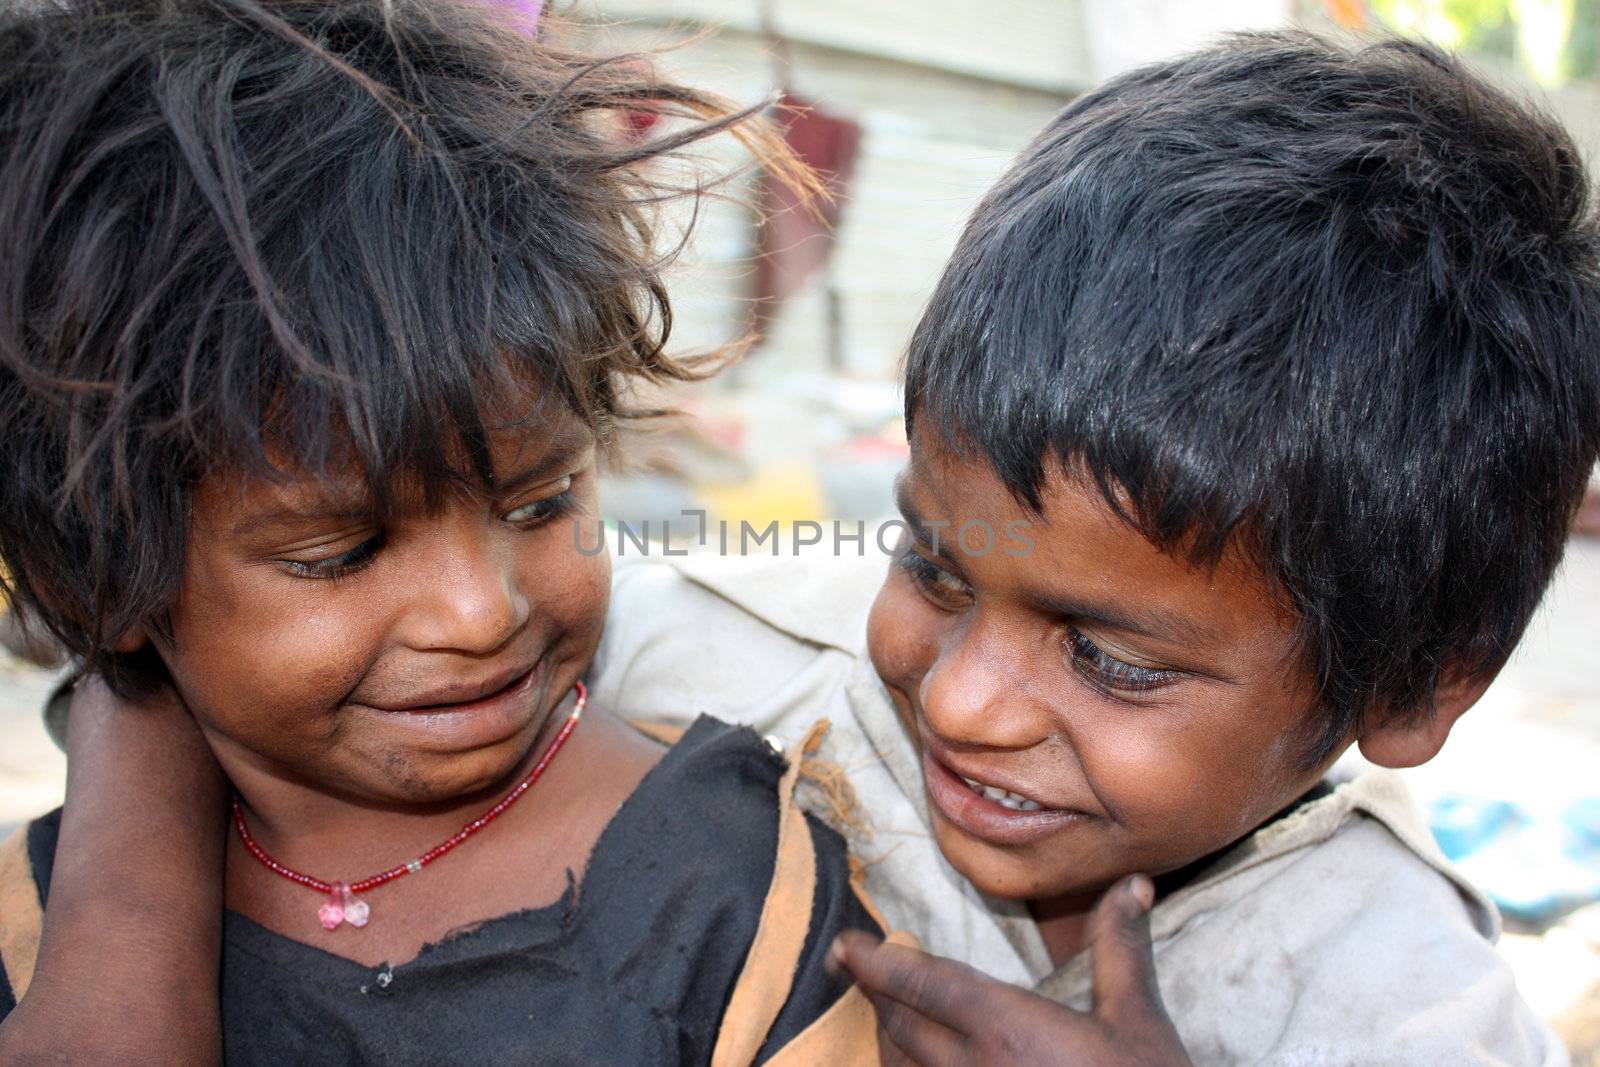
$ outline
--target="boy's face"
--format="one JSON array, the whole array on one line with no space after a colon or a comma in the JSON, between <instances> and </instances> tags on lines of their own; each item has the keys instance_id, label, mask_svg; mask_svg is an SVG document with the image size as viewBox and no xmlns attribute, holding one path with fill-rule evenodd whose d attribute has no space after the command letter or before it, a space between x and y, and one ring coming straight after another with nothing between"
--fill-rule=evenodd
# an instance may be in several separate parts
<instances>
[{"instance_id":1,"label":"boy's face","mask_svg":"<svg viewBox=\"0 0 1600 1067\"><path fill-rule=\"evenodd\" d=\"M581 675L598 643L609 593L609 559L577 552L571 523L594 516L595 450L591 436L575 420L542 419L535 426L491 438L497 491L448 495L435 511L404 500L393 522L377 523L358 481L341 486L305 476L280 484L220 475L203 480L195 494L181 593L171 612L172 640L157 643L175 683L230 773L263 775L382 804L435 802L495 786L519 767L554 709Z\"/></svg>"},{"instance_id":2,"label":"boy's face","mask_svg":"<svg viewBox=\"0 0 1600 1067\"><path fill-rule=\"evenodd\" d=\"M1111 513L1095 489L1057 470L1044 485L1042 520L1029 517L982 459L962 459L919 425L900 495L910 533L875 604L869 626L870 654L921 756L936 840L949 861L981 890L1000 897L1063 900L1092 896L1126 873L1173 871L1241 837L1312 786L1323 768L1304 767L1313 689L1296 647L1293 618L1271 597L1261 569L1235 557L1198 571L1162 552ZM984 523L994 533L992 550L983 555L983 527L969 527L965 550L957 541L963 523ZM1030 548L1006 524L1023 521ZM986 785L1010 793L997 799L984 795ZM931 542L941 522L940 552Z\"/></svg>"}]
</instances>

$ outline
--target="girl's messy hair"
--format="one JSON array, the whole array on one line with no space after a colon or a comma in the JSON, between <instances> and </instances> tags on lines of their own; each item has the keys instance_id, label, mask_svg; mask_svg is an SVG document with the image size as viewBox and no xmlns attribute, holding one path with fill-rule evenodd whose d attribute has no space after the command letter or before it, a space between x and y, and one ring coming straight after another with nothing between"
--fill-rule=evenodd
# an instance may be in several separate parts
<instances>
[{"instance_id":1,"label":"girl's messy hair","mask_svg":"<svg viewBox=\"0 0 1600 1067\"><path fill-rule=\"evenodd\" d=\"M480 0L88 0L61 5L0 8L0 461L0 569L9 597L125 692L153 676L149 668L109 652L108 643L137 624L158 624L181 578L190 493L201 476L222 469L272 476L287 463L315 471L351 459L381 507L402 472L435 495L456 480L490 481L484 400L525 397L528 417L558 400L604 441L628 410L627 383L684 381L708 373L708 364L665 353L671 318L651 221L658 204L704 191L647 164L727 130L801 186L808 176L753 113L659 78L648 56L587 57L551 46Z\"/></svg>"}]
</instances>

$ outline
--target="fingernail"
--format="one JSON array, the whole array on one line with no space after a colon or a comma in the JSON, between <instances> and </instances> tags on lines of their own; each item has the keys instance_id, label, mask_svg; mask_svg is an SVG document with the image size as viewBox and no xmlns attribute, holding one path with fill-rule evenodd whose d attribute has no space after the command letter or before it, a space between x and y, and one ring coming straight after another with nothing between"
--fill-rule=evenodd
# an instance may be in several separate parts
<instances>
[{"instance_id":1,"label":"fingernail","mask_svg":"<svg viewBox=\"0 0 1600 1067\"><path fill-rule=\"evenodd\" d=\"M830 946L824 962L825 969L830 976L838 978L844 971L845 953L839 941L835 940Z\"/></svg>"},{"instance_id":2,"label":"fingernail","mask_svg":"<svg viewBox=\"0 0 1600 1067\"><path fill-rule=\"evenodd\" d=\"M1140 874L1130 878L1127 883L1127 891L1142 911L1148 911L1153 905L1155 894L1153 882L1146 875Z\"/></svg>"}]
</instances>

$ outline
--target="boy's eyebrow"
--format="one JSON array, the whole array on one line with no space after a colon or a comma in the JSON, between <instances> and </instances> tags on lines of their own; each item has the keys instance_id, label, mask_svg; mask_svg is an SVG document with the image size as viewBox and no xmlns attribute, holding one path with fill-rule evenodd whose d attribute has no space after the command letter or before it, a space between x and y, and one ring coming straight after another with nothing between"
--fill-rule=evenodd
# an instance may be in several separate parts
<instances>
[{"instance_id":1,"label":"boy's eyebrow","mask_svg":"<svg viewBox=\"0 0 1600 1067\"><path fill-rule=\"evenodd\" d=\"M1214 643L1221 640L1215 631L1181 614L1148 607L1130 611L1034 591L1027 593L1028 601L1042 613L1096 624L1105 627L1158 640L1202 644ZM896 505L913 536L931 547L934 542L930 528L911 499L908 479L903 473L895 480L894 491ZM939 538L940 557L951 562L951 554L943 548L953 539L954 534Z\"/></svg>"},{"instance_id":2,"label":"boy's eyebrow","mask_svg":"<svg viewBox=\"0 0 1600 1067\"><path fill-rule=\"evenodd\" d=\"M1197 645L1217 643L1220 639L1215 631L1186 616L1156 608L1141 608L1132 612L1031 591L1027 599L1041 612L1163 641Z\"/></svg>"},{"instance_id":3,"label":"boy's eyebrow","mask_svg":"<svg viewBox=\"0 0 1600 1067\"><path fill-rule=\"evenodd\" d=\"M927 545L932 549L937 547L937 555L948 560L950 555L943 547L949 543L949 537L935 536L931 526L924 519L919 510L911 499L908 475L903 472L895 478L893 489L896 506L913 538Z\"/></svg>"}]
</instances>

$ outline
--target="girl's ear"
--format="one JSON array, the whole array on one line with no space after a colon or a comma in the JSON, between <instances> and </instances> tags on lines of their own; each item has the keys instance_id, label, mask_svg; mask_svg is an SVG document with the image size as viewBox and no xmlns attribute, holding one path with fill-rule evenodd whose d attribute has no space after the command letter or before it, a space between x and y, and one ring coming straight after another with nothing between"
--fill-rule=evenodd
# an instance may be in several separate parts
<instances>
[{"instance_id":1,"label":"girl's ear","mask_svg":"<svg viewBox=\"0 0 1600 1067\"><path fill-rule=\"evenodd\" d=\"M1499 671L1491 670L1468 674L1446 668L1434 693L1433 709L1422 714L1378 721L1363 728L1357 740L1362 755L1373 763L1390 768L1414 767L1427 762L1440 751L1456 721L1482 696Z\"/></svg>"},{"instance_id":2,"label":"girl's ear","mask_svg":"<svg viewBox=\"0 0 1600 1067\"><path fill-rule=\"evenodd\" d=\"M119 653L130 653L137 652L149 643L149 637L145 627L141 625L135 625L124 632L109 644L113 651Z\"/></svg>"}]
</instances>

